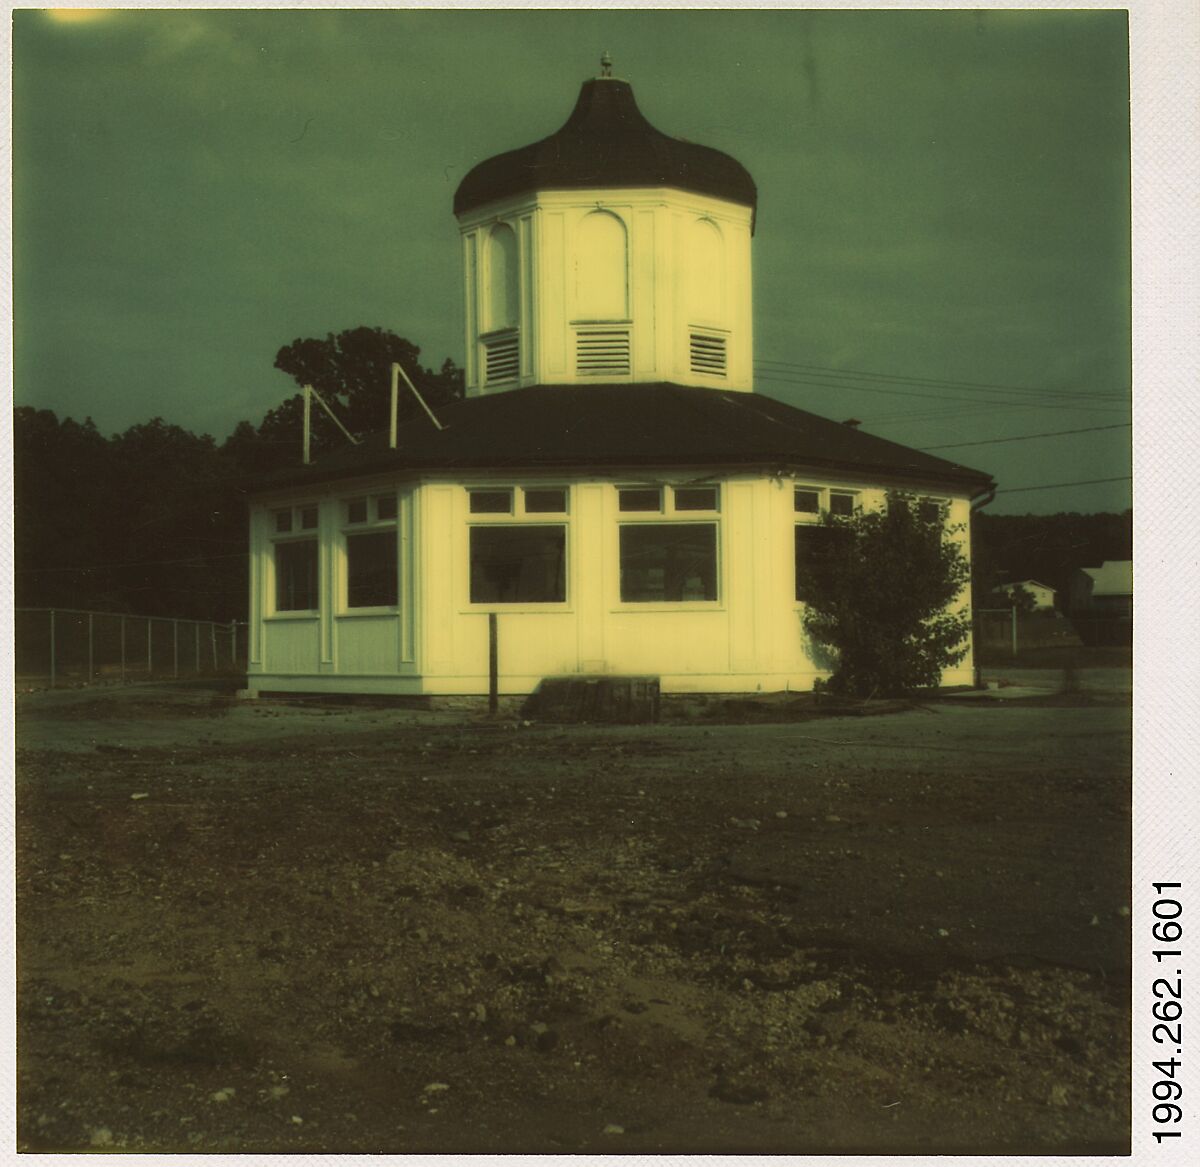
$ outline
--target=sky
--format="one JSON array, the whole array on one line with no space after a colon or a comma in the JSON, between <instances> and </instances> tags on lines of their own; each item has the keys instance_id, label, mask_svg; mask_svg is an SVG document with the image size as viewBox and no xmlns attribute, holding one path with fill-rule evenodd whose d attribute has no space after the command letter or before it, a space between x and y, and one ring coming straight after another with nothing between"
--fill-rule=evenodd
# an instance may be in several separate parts
<instances>
[{"instance_id":1,"label":"sky","mask_svg":"<svg viewBox=\"0 0 1200 1167\"><path fill-rule=\"evenodd\" d=\"M1100 10L858 11L605 10L519 11L181 9L13 13L14 398L116 432L155 416L222 440L242 418L256 423L295 387L272 363L277 349L296 338L379 324L420 345L424 364L464 360L461 272L452 192L475 162L554 132L607 50L650 121L664 132L724 149L748 167L760 190L754 257L756 390L828 417L862 419L862 429L991 472L999 484L992 513L1121 510L1130 505L1131 301L1128 47L1125 12Z\"/></svg>"}]
</instances>

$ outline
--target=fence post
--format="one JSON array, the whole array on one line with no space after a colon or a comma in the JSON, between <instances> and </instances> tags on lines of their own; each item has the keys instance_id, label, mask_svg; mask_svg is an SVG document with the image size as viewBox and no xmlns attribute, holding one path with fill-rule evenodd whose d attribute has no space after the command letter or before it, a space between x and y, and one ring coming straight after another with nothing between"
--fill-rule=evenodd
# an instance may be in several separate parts
<instances>
[{"instance_id":1,"label":"fence post","mask_svg":"<svg viewBox=\"0 0 1200 1167\"><path fill-rule=\"evenodd\" d=\"M213 663L214 673L218 668L217 642L214 622L210 622L210 629Z\"/></svg>"},{"instance_id":2,"label":"fence post","mask_svg":"<svg viewBox=\"0 0 1200 1167\"><path fill-rule=\"evenodd\" d=\"M200 672L200 631L198 622L194 622L195 656L195 670L198 675Z\"/></svg>"},{"instance_id":3,"label":"fence post","mask_svg":"<svg viewBox=\"0 0 1200 1167\"><path fill-rule=\"evenodd\" d=\"M1012 653L1014 657L1018 655L1018 609L1014 604L1011 609L1011 641Z\"/></svg>"},{"instance_id":4,"label":"fence post","mask_svg":"<svg viewBox=\"0 0 1200 1167\"><path fill-rule=\"evenodd\" d=\"M121 683L124 684L126 679L126 618L123 614L120 618L120 673Z\"/></svg>"},{"instance_id":5,"label":"fence post","mask_svg":"<svg viewBox=\"0 0 1200 1167\"><path fill-rule=\"evenodd\" d=\"M94 613L88 612L88 662L87 683L90 684L94 677Z\"/></svg>"},{"instance_id":6,"label":"fence post","mask_svg":"<svg viewBox=\"0 0 1200 1167\"><path fill-rule=\"evenodd\" d=\"M147 679L152 680L152 638L153 618L147 616Z\"/></svg>"},{"instance_id":7,"label":"fence post","mask_svg":"<svg viewBox=\"0 0 1200 1167\"><path fill-rule=\"evenodd\" d=\"M55 635L56 631L55 622L55 611L50 609L49 616L49 671L50 689L56 688L56 667L55 660L56 652Z\"/></svg>"},{"instance_id":8,"label":"fence post","mask_svg":"<svg viewBox=\"0 0 1200 1167\"><path fill-rule=\"evenodd\" d=\"M178 679L179 671L178 619L172 619L173 631L173 674L175 679Z\"/></svg>"}]
</instances>

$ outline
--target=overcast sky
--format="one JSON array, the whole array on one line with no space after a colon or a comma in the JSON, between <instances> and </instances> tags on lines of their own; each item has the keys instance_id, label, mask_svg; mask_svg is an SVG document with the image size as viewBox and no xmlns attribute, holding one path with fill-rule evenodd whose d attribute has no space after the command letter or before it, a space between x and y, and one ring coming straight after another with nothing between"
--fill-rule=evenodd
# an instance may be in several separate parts
<instances>
[{"instance_id":1,"label":"overcast sky","mask_svg":"<svg viewBox=\"0 0 1200 1167\"><path fill-rule=\"evenodd\" d=\"M425 364L463 360L461 277L452 192L472 164L555 131L606 49L657 128L731 152L756 178L760 201L754 249L757 389L783 400L992 472L1003 489L991 511L1107 510L1129 506L1129 482L1018 493L1015 488L1128 475L1129 429L1130 414L1128 81L1123 11L131 11L68 21L62 13L14 12L14 214L16 399L116 431L155 416L222 439L241 418L256 422L294 386L271 366L277 348L293 339L361 325L384 325L421 346ZM949 447L1007 436L1021 441Z\"/></svg>"}]
</instances>

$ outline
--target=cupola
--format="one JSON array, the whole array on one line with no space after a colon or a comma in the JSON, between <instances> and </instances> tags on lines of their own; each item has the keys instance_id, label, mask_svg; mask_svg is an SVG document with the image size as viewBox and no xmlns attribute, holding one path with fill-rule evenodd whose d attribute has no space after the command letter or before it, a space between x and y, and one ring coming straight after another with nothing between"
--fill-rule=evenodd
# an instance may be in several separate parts
<instances>
[{"instance_id":1,"label":"cupola","mask_svg":"<svg viewBox=\"0 0 1200 1167\"><path fill-rule=\"evenodd\" d=\"M751 243L757 195L752 177L736 160L717 150L664 135L642 116L628 82L614 77L606 55L600 76L584 82L572 114L557 132L530 145L492 157L476 165L459 184L453 204L462 236L466 302L467 393L471 396L537 384L570 385L659 382L744 391L752 389Z\"/></svg>"}]
</instances>

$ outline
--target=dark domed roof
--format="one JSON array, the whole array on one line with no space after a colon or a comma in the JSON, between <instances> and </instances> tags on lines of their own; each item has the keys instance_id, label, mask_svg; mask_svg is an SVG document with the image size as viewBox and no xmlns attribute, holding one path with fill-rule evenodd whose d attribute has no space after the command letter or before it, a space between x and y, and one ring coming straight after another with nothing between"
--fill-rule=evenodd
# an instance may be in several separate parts
<instances>
[{"instance_id":1,"label":"dark domed roof","mask_svg":"<svg viewBox=\"0 0 1200 1167\"><path fill-rule=\"evenodd\" d=\"M535 143L492 157L474 167L460 183L453 202L456 216L499 199L531 191L607 187L645 187L666 186L720 198L755 208L757 196L754 180L740 163L718 150L669 137L653 127L638 110L629 82L605 77L585 81L570 119L554 134Z\"/></svg>"}]
</instances>

